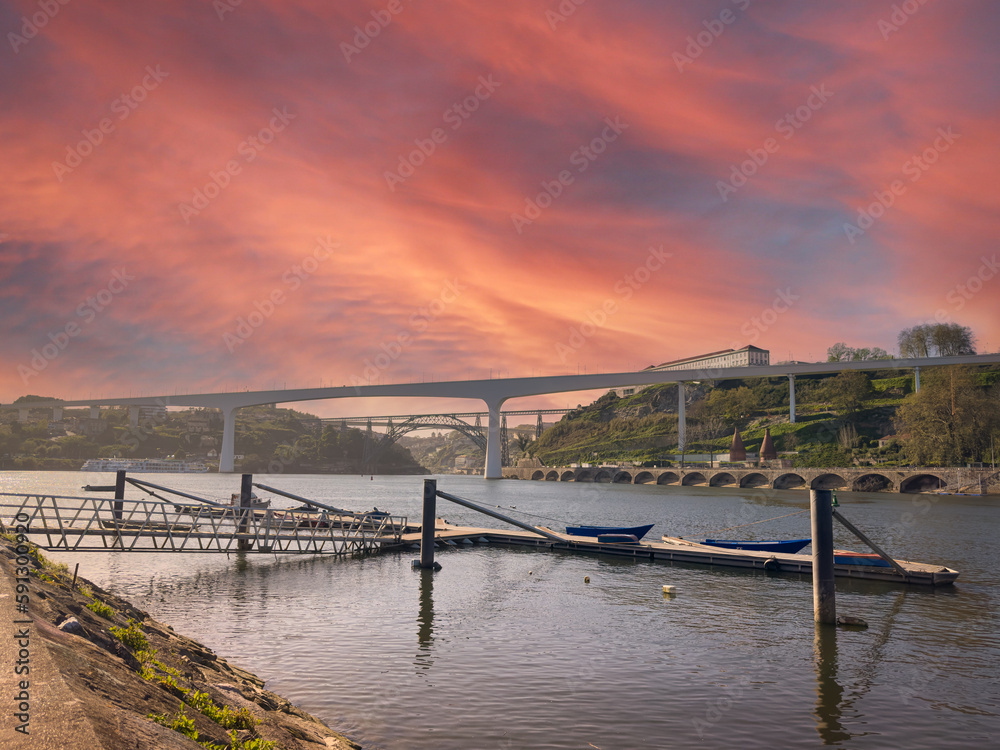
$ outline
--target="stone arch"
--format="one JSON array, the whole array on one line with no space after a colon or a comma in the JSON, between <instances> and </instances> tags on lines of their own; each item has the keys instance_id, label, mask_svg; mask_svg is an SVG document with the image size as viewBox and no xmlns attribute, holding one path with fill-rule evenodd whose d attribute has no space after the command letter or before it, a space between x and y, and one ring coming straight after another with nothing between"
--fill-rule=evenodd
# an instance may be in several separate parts
<instances>
[{"instance_id":1,"label":"stone arch","mask_svg":"<svg viewBox=\"0 0 1000 750\"><path fill-rule=\"evenodd\" d=\"M575 481L580 482L589 482L594 481L594 476L592 472L588 469L582 469L577 473L575 477Z\"/></svg>"},{"instance_id":2,"label":"stone arch","mask_svg":"<svg viewBox=\"0 0 1000 750\"><path fill-rule=\"evenodd\" d=\"M805 479L801 475L794 473L787 473L779 476L773 481L773 489L805 489L807 485Z\"/></svg>"},{"instance_id":3,"label":"stone arch","mask_svg":"<svg viewBox=\"0 0 1000 750\"><path fill-rule=\"evenodd\" d=\"M810 484L810 489L823 490L846 489L850 486L842 476L832 473L820 474L812 480Z\"/></svg>"},{"instance_id":4,"label":"stone arch","mask_svg":"<svg viewBox=\"0 0 1000 750\"><path fill-rule=\"evenodd\" d=\"M875 473L869 473L858 477L853 483L851 487L852 491L859 492L864 492L893 491L893 483L889 478L881 474Z\"/></svg>"},{"instance_id":5,"label":"stone arch","mask_svg":"<svg viewBox=\"0 0 1000 750\"><path fill-rule=\"evenodd\" d=\"M614 475L613 479L613 483L631 483L633 478L629 472L625 471L620 471Z\"/></svg>"},{"instance_id":6,"label":"stone arch","mask_svg":"<svg viewBox=\"0 0 1000 750\"><path fill-rule=\"evenodd\" d=\"M635 477L633 481L636 484L644 484L653 481L653 475L647 471L639 472Z\"/></svg>"},{"instance_id":7,"label":"stone arch","mask_svg":"<svg viewBox=\"0 0 1000 750\"><path fill-rule=\"evenodd\" d=\"M531 477L532 480L540 480L544 479L544 472L541 470L536 470Z\"/></svg>"},{"instance_id":8,"label":"stone arch","mask_svg":"<svg viewBox=\"0 0 1000 750\"><path fill-rule=\"evenodd\" d=\"M690 486L706 484L709 482L703 473L699 472L691 472L683 476L681 483L682 486Z\"/></svg>"},{"instance_id":9,"label":"stone arch","mask_svg":"<svg viewBox=\"0 0 1000 750\"><path fill-rule=\"evenodd\" d=\"M593 482L598 483L612 483L612 476L609 471L604 470L600 470L596 472L593 478Z\"/></svg>"},{"instance_id":10,"label":"stone arch","mask_svg":"<svg viewBox=\"0 0 1000 750\"><path fill-rule=\"evenodd\" d=\"M709 479L709 486L714 487L720 487L738 484L735 476L727 472L718 472Z\"/></svg>"},{"instance_id":11,"label":"stone arch","mask_svg":"<svg viewBox=\"0 0 1000 750\"><path fill-rule=\"evenodd\" d=\"M769 481L765 475L756 472L752 472L742 477L739 484L740 488L753 488L767 486L769 485Z\"/></svg>"},{"instance_id":12,"label":"stone arch","mask_svg":"<svg viewBox=\"0 0 1000 750\"><path fill-rule=\"evenodd\" d=\"M900 483L899 492L904 493L922 492L927 491L946 488L948 485L941 477L930 474L918 474L906 478Z\"/></svg>"},{"instance_id":13,"label":"stone arch","mask_svg":"<svg viewBox=\"0 0 1000 750\"><path fill-rule=\"evenodd\" d=\"M557 471L553 470L547 473L545 477L545 481L559 481L559 475Z\"/></svg>"},{"instance_id":14,"label":"stone arch","mask_svg":"<svg viewBox=\"0 0 1000 750\"><path fill-rule=\"evenodd\" d=\"M564 473L558 479L563 482L575 481L575 472L571 470L563 472Z\"/></svg>"},{"instance_id":15,"label":"stone arch","mask_svg":"<svg viewBox=\"0 0 1000 750\"><path fill-rule=\"evenodd\" d=\"M679 482L680 476L673 472L664 472L657 477L657 485L673 484Z\"/></svg>"}]
</instances>

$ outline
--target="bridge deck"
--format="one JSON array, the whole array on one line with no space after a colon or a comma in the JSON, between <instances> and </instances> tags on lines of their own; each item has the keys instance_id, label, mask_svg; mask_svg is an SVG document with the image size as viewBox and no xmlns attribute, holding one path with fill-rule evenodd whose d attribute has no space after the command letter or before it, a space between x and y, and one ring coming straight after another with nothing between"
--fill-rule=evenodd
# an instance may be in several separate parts
<instances>
[{"instance_id":1,"label":"bridge deck","mask_svg":"<svg viewBox=\"0 0 1000 750\"><path fill-rule=\"evenodd\" d=\"M506 544L630 557L640 560L665 561L765 570L765 561L774 560L768 567L786 573L812 574L812 555L730 550L701 544L678 538L667 537L657 542L640 542L636 544L612 544L599 542L596 538L572 536L541 527L565 540L559 544L531 532L519 530L503 530L474 527L461 527L443 523L439 520L436 525L435 540L441 542L459 542L465 539L475 542L485 540L491 543ZM902 561L897 561L907 573L906 582L891 568L838 564L834 566L834 573L840 577L938 586L952 583L958 578L959 572L939 565ZM419 544L421 534L417 532L402 534L400 544Z\"/></svg>"}]
</instances>

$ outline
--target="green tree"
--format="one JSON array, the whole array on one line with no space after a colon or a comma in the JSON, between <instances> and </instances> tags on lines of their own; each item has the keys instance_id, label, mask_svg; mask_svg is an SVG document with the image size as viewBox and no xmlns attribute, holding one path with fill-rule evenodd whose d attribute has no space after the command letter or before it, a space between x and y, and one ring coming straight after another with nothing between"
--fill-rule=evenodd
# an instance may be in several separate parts
<instances>
[{"instance_id":1,"label":"green tree","mask_svg":"<svg viewBox=\"0 0 1000 750\"><path fill-rule=\"evenodd\" d=\"M899 409L896 418L896 428L904 443L903 449L908 462L920 465L952 465L984 459L989 460L991 436L1000 430L1000 392L995 385L989 390L977 385L974 373L969 367L932 368L924 375L920 392L909 395Z\"/></svg>"},{"instance_id":2,"label":"green tree","mask_svg":"<svg viewBox=\"0 0 1000 750\"><path fill-rule=\"evenodd\" d=\"M865 373L857 371L843 371L829 381L828 388L828 397L835 411L842 417L850 419L860 411L865 400L871 396L871 382Z\"/></svg>"},{"instance_id":3,"label":"green tree","mask_svg":"<svg viewBox=\"0 0 1000 750\"><path fill-rule=\"evenodd\" d=\"M937 356L955 356L975 353L975 336L970 328L955 323L917 325L899 332L898 341L901 358L930 357L933 353Z\"/></svg>"}]
</instances>

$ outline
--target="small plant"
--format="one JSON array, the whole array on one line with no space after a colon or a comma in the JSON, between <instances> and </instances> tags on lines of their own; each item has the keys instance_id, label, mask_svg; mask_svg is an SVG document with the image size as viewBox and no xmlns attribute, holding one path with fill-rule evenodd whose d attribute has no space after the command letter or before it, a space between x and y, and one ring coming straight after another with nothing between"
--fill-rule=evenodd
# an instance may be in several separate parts
<instances>
[{"instance_id":1,"label":"small plant","mask_svg":"<svg viewBox=\"0 0 1000 750\"><path fill-rule=\"evenodd\" d=\"M143 631L138 623L130 618L128 627L124 628L112 625L109 629L114 636L134 653L150 650L150 645Z\"/></svg>"},{"instance_id":2,"label":"small plant","mask_svg":"<svg viewBox=\"0 0 1000 750\"><path fill-rule=\"evenodd\" d=\"M109 620L113 620L115 613L114 609L102 601L96 599L85 606L96 614Z\"/></svg>"},{"instance_id":3,"label":"small plant","mask_svg":"<svg viewBox=\"0 0 1000 750\"><path fill-rule=\"evenodd\" d=\"M161 714L149 714L147 717L158 723L182 734L197 742L199 733L196 731L193 718L187 716L184 710L186 705L182 703L180 710L171 718Z\"/></svg>"},{"instance_id":4,"label":"small plant","mask_svg":"<svg viewBox=\"0 0 1000 750\"><path fill-rule=\"evenodd\" d=\"M228 706L217 706L206 693L194 691L188 695L188 700L191 706L225 729L253 729L259 722L245 707L235 711Z\"/></svg>"}]
</instances>

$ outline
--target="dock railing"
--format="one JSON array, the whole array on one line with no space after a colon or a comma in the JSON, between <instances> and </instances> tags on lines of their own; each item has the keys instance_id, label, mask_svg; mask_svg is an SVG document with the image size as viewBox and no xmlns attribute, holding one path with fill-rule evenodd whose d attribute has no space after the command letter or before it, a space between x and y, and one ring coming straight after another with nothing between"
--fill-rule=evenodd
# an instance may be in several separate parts
<instances>
[{"instance_id":1,"label":"dock railing","mask_svg":"<svg viewBox=\"0 0 1000 750\"><path fill-rule=\"evenodd\" d=\"M336 512L314 509L266 509L202 504L182 505L162 500L134 500L119 498L83 497L14 493L0 493L0 525L4 531L22 527L31 541L47 551L208 552L222 553L240 552L319 554L341 554L375 552L386 542L398 542L406 526L406 517L370 513Z\"/></svg>"}]
</instances>

